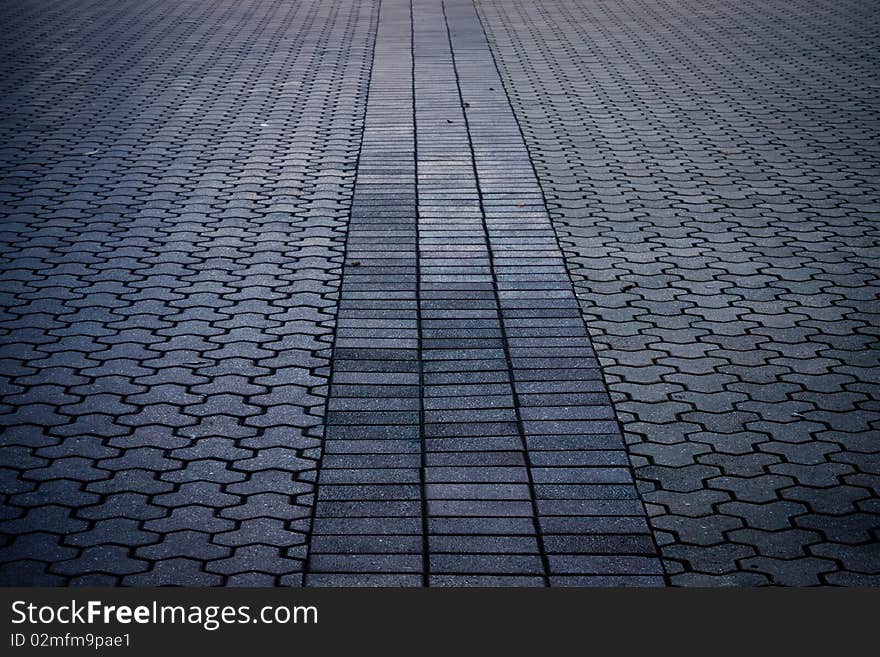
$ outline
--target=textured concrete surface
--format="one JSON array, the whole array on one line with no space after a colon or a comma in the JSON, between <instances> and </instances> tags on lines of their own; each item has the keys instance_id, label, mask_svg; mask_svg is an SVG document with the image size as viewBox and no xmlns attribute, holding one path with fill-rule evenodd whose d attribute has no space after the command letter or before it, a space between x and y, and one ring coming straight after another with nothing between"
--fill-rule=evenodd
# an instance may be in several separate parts
<instances>
[{"instance_id":1,"label":"textured concrete surface","mask_svg":"<svg viewBox=\"0 0 880 657\"><path fill-rule=\"evenodd\" d=\"M880 18L872 3L619 0L233 0L7 1L0 6L5 38L0 49L0 583L74 585L620 585L877 584L880 576L877 236Z\"/></svg>"},{"instance_id":2,"label":"textured concrete surface","mask_svg":"<svg viewBox=\"0 0 880 657\"><path fill-rule=\"evenodd\" d=\"M880 278L878 267L880 80L880 15L874 2L796 0L780 3L721 0L527 1L483 0L477 3L532 155L626 438L672 584L880 584L880 395L878 333Z\"/></svg>"}]
</instances>

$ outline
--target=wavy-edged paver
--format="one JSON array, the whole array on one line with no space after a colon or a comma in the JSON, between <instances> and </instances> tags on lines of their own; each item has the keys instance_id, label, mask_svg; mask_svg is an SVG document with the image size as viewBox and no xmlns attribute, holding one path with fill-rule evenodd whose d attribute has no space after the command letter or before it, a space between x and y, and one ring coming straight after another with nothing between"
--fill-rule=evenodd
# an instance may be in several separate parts
<instances>
[{"instance_id":1,"label":"wavy-edged paver","mask_svg":"<svg viewBox=\"0 0 880 657\"><path fill-rule=\"evenodd\" d=\"M2 504L0 570L4 584L261 585L300 583L310 525L345 231L359 145L378 3L360 0L209 2L75 0L50 2L11 0L0 7L5 37L0 58L2 202L0 207L2 306Z\"/></svg>"},{"instance_id":2,"label":"wavy-edged paver","mask_svg":"<svg viewBox=\"0 0 880 657\"><path fill-rule=\"evenodd\" d=\"M878 269L880 70L880 16L872 2L803 0L781 3L722 0L553 1L479 0L477 5L521 124L620 418L666 567L674 584L877 584L880 580L880 407L878 323Z\"/></svg>"}]
</instances>

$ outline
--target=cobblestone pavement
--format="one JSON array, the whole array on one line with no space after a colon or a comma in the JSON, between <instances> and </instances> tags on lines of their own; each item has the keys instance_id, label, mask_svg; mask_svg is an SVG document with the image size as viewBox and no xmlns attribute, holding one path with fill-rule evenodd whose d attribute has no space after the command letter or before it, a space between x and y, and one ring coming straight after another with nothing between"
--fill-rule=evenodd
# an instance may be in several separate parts
<instances>
[{"instance_id":1,"label":"cobblestone pavement","mask_svg":"<svg viewBox=\"0 0 880 657\"><path fill-rule=\"evenodd\" d=\"M10 538L0 552L3 582L39 584L297 584L300 580L310 519L346 226L362 123L377 4L360 0L328 0L317 2L86 1L10 1L0 5L5 38L2 57L2 282L3 466L2 531Z\"/></svg>"},{"instance_id":2,"label":"cobblestone pavement","mask_svg":"<svg viewBox=\"0 0 880 657\"><path fill-rule=\"evenodd\" d=\"M621 421L667 572L673 584L880 584L880 383L878 379L878 266L880 79L880 16L875 2L798 0L782 3L705 0L552 1L479 0L478 7L522 127Z\"/></svg>"},{"instance_id":3,"label":"cobblestone pavement","mask_svg":"<svg viewBox=\"0 0 880 657\"><path fill-rule=\"evenodd\" d=\"M880 575L880 508L877 355L877 236L878 16L869 3L606 0L210 0L9 0L0 6L6 39L0 46L0 378L0 584L79 585L460 585L873 584Z\"/></svg>"}]
</instances>

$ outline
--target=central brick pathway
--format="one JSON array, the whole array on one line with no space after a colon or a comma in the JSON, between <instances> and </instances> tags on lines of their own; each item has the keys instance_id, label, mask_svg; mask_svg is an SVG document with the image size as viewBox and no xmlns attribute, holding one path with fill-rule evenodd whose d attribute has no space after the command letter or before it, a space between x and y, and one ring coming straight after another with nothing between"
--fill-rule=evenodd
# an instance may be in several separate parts
<instances>
[{"instance_id":1,"label":"central brick pathway","mask_svg":"<svg viewBox=\"0 0 880 657\"><path fill-rule=\"evenodd\" d=\"M626 452L526 148L471 1L383 0L352 208L335 341L325 438L306 579L308 585L422 585L663 584L662 571L631 475Z\"/></svg>"}]
</instances>

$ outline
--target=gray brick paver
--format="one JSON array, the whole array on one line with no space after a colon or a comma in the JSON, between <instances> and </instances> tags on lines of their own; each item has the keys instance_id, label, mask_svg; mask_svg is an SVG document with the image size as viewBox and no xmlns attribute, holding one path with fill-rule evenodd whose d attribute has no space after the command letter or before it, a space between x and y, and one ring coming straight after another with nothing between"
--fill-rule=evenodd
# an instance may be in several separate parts
<instances>
[{"instance_id":1,"label":"gray brick paver","mask_svg":"<svg viewBox=\"0 0 880 657\"><path fill-rule=\"evenodd\" d=\"M651 574L642 584L662 584L662 572L646 522L606 523L607 518L637 520L643 515L609 401L527 153L471 2L383 1L344 271L329 404L326 454L344 453L346 459L320 471L317 514L306 584L345 584L361 574L384 573L394 585L407 573L419 571L424 585L548 585L556 574L606 576ZM342 516L410 520L403 534L352 543L335 534ZM359 437L381 440L387 428L406 429L408 439L382 443L382 454L411 456L396 468L377 467L373 459L379 442L364 443ZM336 377L352 367L377 374L358 388ZM398 398L382 375L398 371L412 375ZM566 541L589 526L609 532L585 542ZM347 309L362 308L356 319L370 322L368 330L357 333ZM633 499L634 506L594 508L592 502ZM386 542L407 554L384 558ZM344 506L321 506L330 498L351 500ZM415 527L421 526L422 544L410 540ZM379 183L385 195L365 196ZM349 429L336 439L336 427Z\"/></svg>"}]
</instances>

